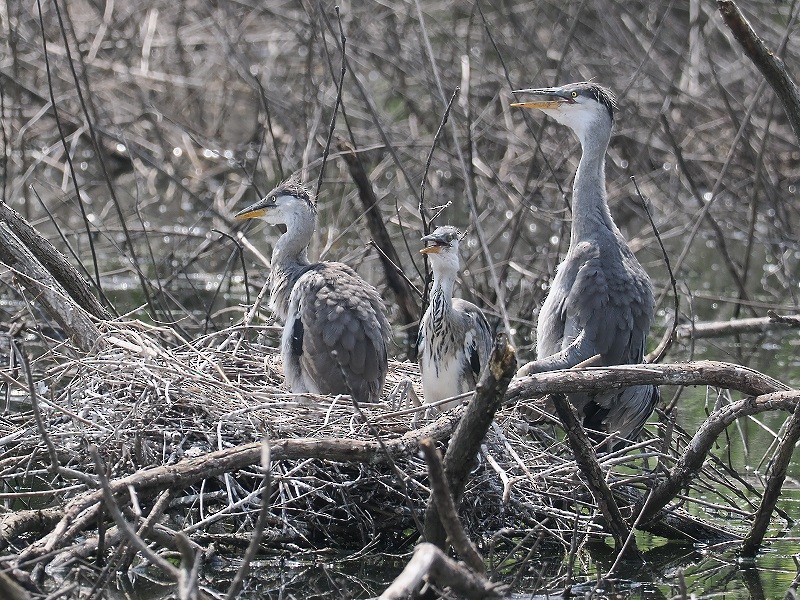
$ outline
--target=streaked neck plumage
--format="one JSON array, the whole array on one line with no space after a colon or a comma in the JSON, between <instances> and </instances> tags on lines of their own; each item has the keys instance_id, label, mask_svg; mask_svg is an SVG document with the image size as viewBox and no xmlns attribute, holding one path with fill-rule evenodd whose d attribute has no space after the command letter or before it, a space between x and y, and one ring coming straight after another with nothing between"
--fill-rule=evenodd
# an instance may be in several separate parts
<instances>
[{"instance_id":1,"label":"streaked neck plumage","mask_svg":"<svg viewBox=\"0 0 800 600\"><path fill-rule=\"evenodd\" d=\"M431 304L433 312L433 318L434 322L438 322L452 311L452 300L458 264L451 264L453 261L440 261L436 264L432 259L433 273L433 284L431 294Z\"/></svg>"}]
</instances>

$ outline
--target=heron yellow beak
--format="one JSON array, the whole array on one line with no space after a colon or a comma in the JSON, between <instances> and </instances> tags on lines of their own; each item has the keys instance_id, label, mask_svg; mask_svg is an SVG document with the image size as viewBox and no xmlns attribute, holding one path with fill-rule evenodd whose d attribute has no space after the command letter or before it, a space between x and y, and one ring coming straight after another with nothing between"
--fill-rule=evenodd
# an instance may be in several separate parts
<instances>
[{"instance_id":1,"label":"heron yellow beak","mask_svg":"<svg viewBox=\"0 0 800 600\"><path fill-rule=\"evenodd\" d=\"M248 207L240 211L234 216L236 220L244 220L261 217L266 214L268 209L276 206L274 195L270 194L259 200Z\"/></svg>"},{"instance_id":2,"label":"heron yellow beak","mask_svg":"<svg viewBox=\"0 0 800 600\"><path fill-rule=\"evenodd\" d=\"M244 220L261 217L265 215L267 210L263 209L245 209L235 215L235 220Z\"/></svg>"},{"instance_id":3,"label":"heron yellow beak","mask_svg":"<svg viewBox=\"0 0 800 600\"><path fill-rule=\"evenodd\" d=\"M420 253L425 254L436 254L441 253L443 246L439 245L428 246L420 249Z\"/></svg>"},{"instance_id":4,"label":"heron yellow beak","mask_svg":"<svg viewBox=\"0 0 800 600\"><path fill-rule=\"evenodd\" d=\"M513 103L510 104L511 107L515 107L537 109L547 109L558 108L563 102L561 101L549 100L547 101L533 101Z\"/></svg>"}]
</instances>

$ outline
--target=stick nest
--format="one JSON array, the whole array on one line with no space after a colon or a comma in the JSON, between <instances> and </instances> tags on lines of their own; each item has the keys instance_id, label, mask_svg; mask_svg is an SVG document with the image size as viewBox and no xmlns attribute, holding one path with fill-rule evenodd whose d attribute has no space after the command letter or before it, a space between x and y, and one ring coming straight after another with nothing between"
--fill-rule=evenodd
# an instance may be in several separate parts
<instances>
[{"instance_id":1,"label":"stick nest","mask_svg":"<svg viewBox=\"0 0 800 600\"><path fill-rule=\"evenodd\" d=\"M355 408L350 399L288 394L283 385L280 362L269 327L253 343L245 340L248 330L229 330L190 344L173 338L174 333L130 323L107 327L101 342L88 355L54 361L36 391L45 426L62 466L91 476L95 472L87 451L92 444L99 448L112 478L261 439L332 438L387 442L431 421L409 403L410 389L420 396L418 367L407 362L391 362L383 403ZM574 460L547 416L534 401L504 406L489 433L461 505L461 517L471 534L486 543L523 538L525 552L549 541L568 550L574 531L583 532L583 540L604 536L594 502L580 480ZM425 466L421 457L414 455L367 463L339 463L315 458L274 461L270 522L262 545L275 549L349 549L384 542L396 550L417 539L418 523L429 495ZM252 529L260 504L261 478L255 466L173 492L168 514L198 541L211 539L235 545ZM48 451L30 410L0 422L0 433L6 441L2 458L5 488L33 507L64 506L70 498L89 489L79 480L50 475ZM634 495L645 490L654 472L673 463L688 438L673 428L670 444L653 437L626 451L606 455L602 460L614 488ZM693 503L691 489L681 501L685 508L701 507L707 516L717 511L728 525L745 524L753 495L720 461L712 461L692 486L706 498L701 506ZM433 426L450 427L453 420L443 416ZM44 364L57 357L44 355L36 364ZM144 509L154 498L137 498Z\"/></svg>"}]
</instances>

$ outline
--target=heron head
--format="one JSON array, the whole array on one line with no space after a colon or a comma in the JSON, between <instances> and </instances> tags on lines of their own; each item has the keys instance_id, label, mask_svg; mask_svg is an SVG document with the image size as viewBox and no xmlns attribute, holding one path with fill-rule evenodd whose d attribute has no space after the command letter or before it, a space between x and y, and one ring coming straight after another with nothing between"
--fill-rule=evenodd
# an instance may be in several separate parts
<instances>
[{"instance_id":1,"label":"heron head","mask_svg":"<svg viewBox=\"0 0 800 600\"><path fill-rule=\"evenodd\" d=\"M234 215L237 220L243 220L255 218L262 218L269 223L274 225L281 224L287 225L299 219L316 216L316 206L312 195L302 184L299 177L293 176L279 185L260 200Z\"/></svg>"},{"instance_id":2,"label":"heron head","mask_svg":"<svg viewBox=\"0 0 800 600\"><path fill-rule=\"evenodd\" d=\"M421 238L425 246L419 251L429 256L433 265L449 265L458 270L458 256L459 242L462 236L461 232L456 227L450 226L440 226L430 234Z\"/></svg>"},{"instance_id":3,"label":"heron head","mask_svg":"<svg viewBox=\"0 0 800 600\"><path fill-rule=\"evenodd\" d=\"M590 130L602 125L610 128L613 123L615 110L617 106L615 95L608 89L592 82L579 82L556 87L515 90L514 93L532 94L540 98L530 101L512 103L511 106L515 107L539 109L553 118L558 122L571 128L582 142Z\"/></svg>"}]
</instances>

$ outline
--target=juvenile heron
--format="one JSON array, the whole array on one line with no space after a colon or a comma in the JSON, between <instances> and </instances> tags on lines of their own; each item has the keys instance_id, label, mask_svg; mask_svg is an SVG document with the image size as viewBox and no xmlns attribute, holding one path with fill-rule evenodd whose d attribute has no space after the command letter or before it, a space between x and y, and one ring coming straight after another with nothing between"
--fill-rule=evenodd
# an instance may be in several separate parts
<instances>
[{"instance_id":1,"label":"juvenile heron","mask_svg":"<svg viewBox=\"0 0 800 600\"><path fill-rule=\"evenodd\" d=\"M429 303L420 327L417 345L425 402L430 403L471 391L475 388L482 369L488 361L492 346L492 332L482 311L472 303L459 298L453 298L453 291L459 267L459 230L451 226L441 226L429 235L421 237L426 246L419 251L429 256L434 278ZM457 405L459 401L455 400L441 405L445 409Z\"/></svg>"},{"instance_id":2,"label":"juvenile heron","mask_svg":"<svg viewBox=\"0 0 800 600\"><path fill-rule=\"evenodd\" d=\"M285 224L286 232L278 239L273 251L270 278L270 306L284 322L281 349L285 377L290 390L295 393L348 394L360 402L374 402L379 399L387 372L387 341L391 333L384 304L377 290L362 279L346 264L335 262L310 263L307 257L307 248L315 229L317 212L314 200L297 178L291 178L277 187L261 200L237 213L236 219L264 218L269 224Z\"/></svg>"},{"instance_id":3,"label":"juvenile heron","mask_svg":"<svg viewBox=\"0 0 800 600\"><path fill-rule=\"evenodd\" d=\"M572 367L598 354L600 366L643 363L647 335L655 312L651 280L633 254L612 218L606 198L604 165L616 108L615 98L609 90L596 84L582 82L551 88L517 90L538 96L535 101L516 103L511 106L539 109L573 131L581 142L582 154L574 180L570 245L564 260L559 266L539 315L537 327L537 359L520 369L520 375ZM616 431L625 440L614 445L623 446L635 440L659 399L658 386L648 385L591 393L570 394L569 398L587 428L610 433Z\"/></svg>"}]
</instances>

